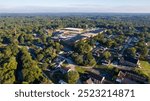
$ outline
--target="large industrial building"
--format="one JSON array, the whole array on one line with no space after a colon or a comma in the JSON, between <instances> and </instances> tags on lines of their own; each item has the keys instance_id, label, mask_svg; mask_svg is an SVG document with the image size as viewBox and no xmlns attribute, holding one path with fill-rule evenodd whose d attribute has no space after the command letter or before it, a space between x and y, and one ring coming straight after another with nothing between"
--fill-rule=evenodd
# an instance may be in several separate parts
<instances>
[{"instance_id":1,"label":"large industrial building","mask_svg":"<svg viewBox=\"0 0 150 101\"><path fill-rule=\"evenodd\" d=\"M67 43L68 44L72 44L80 40L83 40L88 38L93 37L99 34L100 33L107 32L105 31L107 30L98 28L94 29L90 29L86 30L79 28L62 28L64 29L60 29L53 33L53 39L57 40L61 41L60 40Z\"/></svg>"}]
</instances>

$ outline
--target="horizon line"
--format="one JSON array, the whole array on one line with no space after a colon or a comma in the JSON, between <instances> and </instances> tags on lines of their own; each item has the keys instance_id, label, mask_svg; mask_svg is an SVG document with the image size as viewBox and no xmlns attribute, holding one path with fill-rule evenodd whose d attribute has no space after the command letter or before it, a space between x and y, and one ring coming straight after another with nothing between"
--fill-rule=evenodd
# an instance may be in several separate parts
<instances>
[{"instance_id":1,"label":"horizon line","mask_svg":"<svg viewBox=\"0 0 150 101\"><path fill-rule=\"evenodd\" d=\"M81 13L86 14L102 14L100 13L111 14L109 13L114 14L112 13L117 14L150 14L150 12L0 12L0 14L63 14L61 13L66 14L74 14L72 13L77 14L83 14Z\"/></svg>"}]
</instances>

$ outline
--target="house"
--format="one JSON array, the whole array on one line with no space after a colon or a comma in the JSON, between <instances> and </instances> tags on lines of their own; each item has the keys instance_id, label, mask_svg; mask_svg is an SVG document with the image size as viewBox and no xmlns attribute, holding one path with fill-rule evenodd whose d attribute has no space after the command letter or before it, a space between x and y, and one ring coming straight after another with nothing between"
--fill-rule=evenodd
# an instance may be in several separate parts
<instances>
[{"instance_id":1,"label":"house","mask_svg":"<svg viewBox=\"0 0 150 101\"><path fill-rule=\"evenodd\" d=\"M65 81L61 80L60 79L58 83L61 84L67 84Z\"/></svg>"},{"instance_id":2,"label":"house","mask_svg":"<svg viewBox=\"0 0 150 101\"><path fill-rule=\"evenodd\" d=\"M121 71L118 73L118 76L116 80L116 82L120 83L121 84L136 84L138 83L126 77L126 74Z\"/></svg>"},{"instance_id":3,"label":"house","mask_svg":"<svg viewBox=\"0 0 150 101\"><path fill-rule=\"evenodd\" d=\"M66 60L62 57L57 57L54 61L54 62L59 64L59 63L63 62L62 63Z\"/></svg>"},{"instance_id":4,"label":"house","mask_svg":"<svg viewBox=\"0 0 150 101\"><path fill-rule=\"evenodd\" d=\"M93 56L98 57L100 57L101 52L100 48L95 48L92 50Z\"/></svg>"},{"instance_id":5,"label":"house","mask_svg":"<svg viewBox=\"0 0 150 101\"><path fill-rule=\"evenodd\" d=\"M132 42L136 43L139 42L139 39L135 37L133 37Z\"/></svg>"},{"instance_id":6,"label":"house","mask_svg":"<svg viewBox=\"0 0 150 101\"><path fill-rule=\"evenodd\" d=\"M138 59L137 59L130 57L125 57L127 56L121 58L119 64L120 62L120 66L121 65L132 67L139 67L139 63L140 64Z\"/></svg>"},{"instance_id":7,"label":"house","mask_svg":"<svg viewBox=\"0 0 150 101\"><path fill-rule=\"evenodd\" d=\"M87 73L82 75L81 78L84 84L111 84L112 82L111 83L108 79L107 81L106 78L91 72L89 72Z\"/></svg>"},{"instance_id":8,"label":"house","mask_svg":"<svg viewBox=\"0 0 150 101\"><path fill-rule=\"evenodd\" d=\"M106 79L104 79L100 82L103 84L114 84L114 82L112 82Z\"/></svg>"},{"instance_id":9,"label":"house","mask_svg":"<svg viewBox=\"0 0 150 101\"><path fill-rule=\"evenodd\" d=\"M102 59L101 62L102 65L108 65L112 62L109 60L108 60Z\"/></svg>"},{"instance_id":10,"label":"house","mask_svg":"<svg viewBox=\"0 0 150 101\"><path fill-rule=\"evenodd\" d=\"M100 57L101 54L108 49L106 46L106 48L102 46L98 46L92 50L93 55L96 57Z\"/></svg>"},{"instance_id":11,"label":"house","mask_svg":"<svg viewBox=\"0 0 150 101\"><path fill-rule=\"evenodd\" d=\"M89 80L88 78L85 82L84 80L84 84L94 84L94 83L90 77Z\"/></svg>"},{"instance_id":12,"label":"house","mask_svg":"<svg viewBox=\"0 0 150 101\"><path fill-rule=\"evenodd\" d=\"M117 82L121 83L122 84L146 84L147 82L147 78L131 73L127 72L123 73L125 72L120 71L118 74L116 81Z\"/></svg>"}]
</instances>

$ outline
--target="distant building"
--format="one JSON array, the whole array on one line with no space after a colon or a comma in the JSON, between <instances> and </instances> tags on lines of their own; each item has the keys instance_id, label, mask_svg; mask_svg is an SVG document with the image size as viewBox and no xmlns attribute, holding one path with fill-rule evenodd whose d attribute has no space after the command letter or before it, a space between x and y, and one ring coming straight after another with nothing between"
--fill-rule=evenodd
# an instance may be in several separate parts
<instances>
[{"instance_id":1,"label":"distant building","mask_svg":"<svg viewBox=\"0 0 150 101\"><path fill-rule=\"evenodd\" d=\"M84 40L95 36L99 34L100 33L106 32L105 31L105 29L97 29L90 31L84 31L83 29L77 28L65 28L63 29L57 30L57 31L53 33L53 35L52 39L56 40L57 41L62 41L69 45L71 45L79 41L80 40Z\"/></svg>"},{"instance_id":2,"label":"distant building","mask_svg":"<svg viewBox=\"0 0 150 101\"><path fill-rule=\"evenodd\" d=\"M86 39L87 38L79 34L76 35L71 38L66 38L66 40L64 40L64 42L71 45L79 41L80 40Z\"/></svg>"},{"instance_id":3,"label":"distant building","mask_svg":"<svg viewBox=\"0 0 150 101\"><path fill-rule=\"evenodd\" d=\"M61 30L67 31L80 33L84 30L80 28L65 28Z\"/></svg>"},{"instance_id":4,"label":"distant building","mask_svg":"<svg viewBox=\"0 0 150 101\"><path fill-rule=\"evenodd\" d=\"M81 35L88 38L92 37L97 36L97 33L85 33Z\"/></svg>"},{"instance_id":5,"label":"distant building","mask_svg":"<svg viewBox=\"0 0 150 101\"><path fill-rule=\"evenodd\" d=\"M62 28L64 29L55 30L57 31L53 32L53 36L56 36L62 34L66 35L73 34L81 34L84 30L80 28Z\"/></svg>"},{"instance_id":6,"label":"distant building","mask_svg":"<svg viewBox=\"0 0 150 101\"><path fill-rule=\"evenodd\" d=\"M96 29L89 30L88 33L94 33L95 34L100 33L107 32L107 30L102 28L94 28Z\"/></svg>"}]
</instances>

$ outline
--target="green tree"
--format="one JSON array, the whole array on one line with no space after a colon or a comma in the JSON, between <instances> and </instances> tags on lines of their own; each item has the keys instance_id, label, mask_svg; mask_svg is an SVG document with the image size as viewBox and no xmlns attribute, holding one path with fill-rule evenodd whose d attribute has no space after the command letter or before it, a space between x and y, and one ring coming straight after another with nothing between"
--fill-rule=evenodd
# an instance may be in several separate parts
<instances>
[{"instance_id":1,"label":"green tree","mask_svg":"<svg viewBox=\"0 0 150 101\"><path fill-rule=\"evenodd\" d=\"M7 46L4 50L3 52L5 56L6 57L10 57L12 55L12 51L11 51L10 47Z\"/></svg>"},{"instance_id":2,"label":"green tree","mask_svg":"<svg viewBox=\"0 0 150 101\"><path fill-rule=\"evenodd\" d=\"M83 61L84 63L83 59L83 55L79 55L78 53L74 53L73 52L72 57L77 64L79 65L83 65Z\"/></svg>"},{"instance_id":3,"label":"green tree","mask_svg":"<svg viewBox=\"0 0 150 101\"><path fill-rule=\"evenodd\" d=\"M147 47L143 47L141 50L141 57L146 57L148 55L148 51L149 52Z\"/></svg>"},{"instance_id":4,"label":"green tree","mask_svg":"<svg viewBox=\"0 0 150 101\"><path fill-rule=\"evenodd\" d=\"M112 47L112 46L114 43L114 41L109 39L109 41L108 39L106 43L107 47Z\"/></svg>"},{"instance_id":5,"label":"green tree","mask_svg":"<svg viewBox=\"0 0 150 101\"><path fill-rule=\"evenodd\" d=\"M20 58L22 65L21 63L22 68L23 80L24 82L33 83L37 83L34 81L38 81L40 76L42 76L42 72L40 68L37 66L37 62L33 60L32 59L32 58L28 52L27 49L23 49L22 52L21 60Z\"/></svg>"},{"instance_id":6,"label":"green tree","mask_svg":"<svg viewBox=\"0 0 150 101\"><path fill-rule=\"evenodd\" d=\"M22 44L24 44L25 41L23 35L21 35L18 37L18 41Z\"/></svg>"},{"instance_id":7,"label":"green tree","mask_svg":"<svg viewBox=\"0 0 150 101\"><path fill-rule=\"evenodd\" d=\"M136 55L136 48L132 47L133 48L129 48L127 51L127 54L132 57L135 57Z\"/></svg>"},{"instance_id":8,"label":"green tree","mask_svg":"<svg viewBox=\"0 0 150 101\"><path fill-rule=\"evenodd\" d=\"M90 52L92 48L89 44L81 40L82 41L77 42L75 45L76 50L80 53L82 54Z\"/></svg>"},{"instance_id":9,"label":"green tree","mask_svg":"<svg viewBox=\"0 0 150 101\"><path fill-rule=\"evenodd\" d=\"M6 58L6 60L2 67L3 69L0 68L0 83L5 84L11 84L15 83L16 79L15 78L15 71L17 68L17 63L15 57L9 57L11 58Z\"/></svg>"},{"instance_id":10,"label":"green tree","mask_svg":"<svg viewBox=\"0 0 150 101\"><path fill-rule=\"evenodd\" d=\"M77 83L77 82L79 78L79 73L76 71L70 70L69 72L68 70L67 76L68 82L69 84L73 84Z\"/></svg>"},{"instance_id":11,"label":"green tree","mask_svg":"<svg viewBox=\"0 0 150 101\"><path fill-rule=\"evenodd\" d=\"M10 71L7 69L3 70L0 70L0 83L5 84L11 84L15 83L15 74L14 70L10 70Z\"/></svg>"},{"instance_id":12,"label":"green tree","mask_svg":"<svg viewBox=\"0 0 150 101\"><path fill-rule=\"evenodd\" d=\"M48 62L47 64L46 62L42 64L42 69L45 70L46 70L49 65L48 66Z\"/></svg>"},{"instance_id":13,"label":"green tree","mask_svg":"<svg viewBox=\"0 0 150 101\"><path fill-rule=\"evenodd\" d=\"M44 50L44 55L48 56L50 60L52 60L57 56L56 49L53 48L53 47L49 47Z\"/></svg>"},{"instance_id":14,"label":"green tree","mask_svg":"<svg viewBox=\"0 0 150 101\"><path fill-rule=\"evenodd\" d=\"M96 63L96 61L91 52L90 52L86 54L84 58L85 60L84 61L84 65L87 66L94 66Z\"/></svg>"},{"instance_id":15,"label":"green tree","mask_svg":"<svg viewBox=\"0 0 150 101\"><path fill-rule=\"evenodd\" d=\"M37 67L33 67L35 68L32 67L30 68L24 69L22 70L23 76L23 81L26 82L30 83L34 83L35 80L39 80L39 76L40 77L42 73L40 69Z\"/></svg>"},{"instance_id":16,"label":"green tree","mask_svg":"<svg viewBox=\"0 0 150 101\"><path fill-rule=\"evenodd\" d=\"M44 55L42 54L38 54L37 57L38 61L41 61L44 57Z\"/></svg>"},{"instance_id":17,"label":"green tree","mask_svg":"<svg viewBox=\"0 0 150 101\"><path fill-rule=\"evenodd\" d=\"M80 65L83 65L83 55L79 55L75 58L75 62Z\"/></svg>"},{"instance_id":18,"label":"green tree","mask_svg":"<svg viewBox=\"0 0 150 101\"><path fill-rule=\"evenodd\" d=\"M109 60L111 56L111 53L108 51L107 51L103 53L103 57L107 60Z\"/></svg>"},{"instance_id":19,"label":"green tree","mask_svg":"<svg viewBox=\"0 0 150 101\"><path fill-rule=\"evenodd\" d=\"M10 70L14 70L17 69L17 62L15 57L11 57L6 61L8 62L4 63L3 68Z\"/></svg>"}]
</instances>

